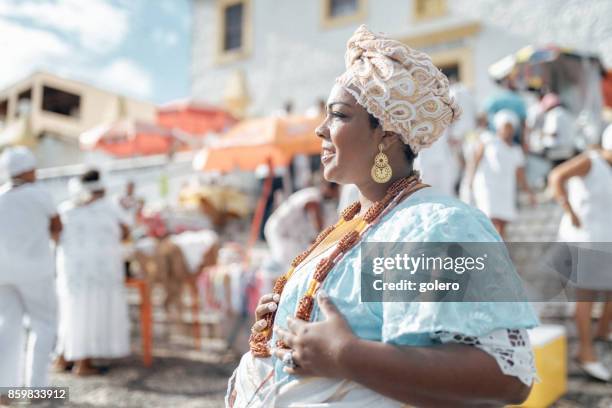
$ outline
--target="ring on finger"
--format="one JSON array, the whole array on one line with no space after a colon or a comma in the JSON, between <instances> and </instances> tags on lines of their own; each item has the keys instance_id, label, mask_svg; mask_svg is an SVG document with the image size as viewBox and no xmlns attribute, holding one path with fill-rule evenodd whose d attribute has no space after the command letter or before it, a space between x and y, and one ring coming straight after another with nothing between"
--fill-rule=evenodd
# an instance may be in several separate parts
<instances>
[{"instance_id":1,"label":"ring on finger","mask_svg":"<svg viewBox=\"0 0 612 408\"><path fill-rule=\"evenodd\" d=\"M286 352L282 359L282 363L287 367L293 369L295 369L297 366L293 358L293 351Z\"/></svg>"}]
</instances>

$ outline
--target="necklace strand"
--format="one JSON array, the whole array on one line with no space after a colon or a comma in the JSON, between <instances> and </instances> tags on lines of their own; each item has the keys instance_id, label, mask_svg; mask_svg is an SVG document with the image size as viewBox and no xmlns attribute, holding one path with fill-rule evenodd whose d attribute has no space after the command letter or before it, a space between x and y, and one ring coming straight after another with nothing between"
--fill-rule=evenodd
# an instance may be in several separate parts
<instances>
[{"instance_id":1,"label":"necklace strand","mask_svg":"<svg viewBox=\"0 0 612 408\"><path fill-rule=\"evenodd\" d=\"M377 221L383 212L394 200L400 194L405 191L411 192L416 191L416 187L423 186L417 174L397 180L389 187L383 199L374 203L366 212L354 230L349 231L340 240L330 255L320 260L316 266L315 271L310 281L306 292L299 301L296 313L296 317L305 321L309 321L313 310L315 296L325 279L336 264L345 254L359 242L365 231ZM291 263L290 269L282 276L277 279L274 285L273 293L280 295L286 284L300 264L313 252L315 248L337 228L343 224L353 219L361 210L360 202L356 201L343 210L339 221L335 224L324 229L317 237L310 247L295 258ZM260 332L253 332L250 337L249 344L251 352L255 357L270 357L270 350L267 343L271 336L276 312L270 312L265 316L266 328ZM288 348L280 339L276 344L277 347Z\"/></svg>"}]
</instances>

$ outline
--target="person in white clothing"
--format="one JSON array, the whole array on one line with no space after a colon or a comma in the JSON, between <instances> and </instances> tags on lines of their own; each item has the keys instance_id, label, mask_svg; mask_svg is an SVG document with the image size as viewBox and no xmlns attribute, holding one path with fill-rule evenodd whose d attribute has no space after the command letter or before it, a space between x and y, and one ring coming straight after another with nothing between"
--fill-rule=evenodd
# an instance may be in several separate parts
<instances>
[{"instance_id":1,"label":"person in white clothing","mask_svg":"<svg viewBox=\"0 0 612 408\"><path fill-rule=\"evenodd\" d=\"M512 138L521 123L518 116L510 110L502 110L495 115L494 122L497 136L484 141L477 149L475 154L473 175L470 182L473 192L476 206L488 216L501 236L504 237L506 223L514 220L517 215L516 202L517 182L529 195L533 204L535 199L527 183L524 170L525 158L520 146L512 143Z\"/></svg>"},{"instance_id":2,"label":"person in white clothing","mask_svg":"<svg viewBox=\"0 0 612 408\"><path fill-rule=\"evenodd\" d=\"M542 142L545 156L552 162L553 166L558 165L574 156L576 151L575 143L574 139L577 135L577 131L574 118L567 108L565 108L556 94L549 93L543 97L541 103L544 114L543 119L543 124L541 132Z\"/></svg>"},{"instance_id":3,"label":"person in white clothing","mask_svg":"<svg viewBox=\"0 0 612 408\"><path fill-rule=\"evenodd\" d=\"M125 220L129 223L128 225L131 229L136 225L139 209L140 211L140 199L135 194L135 183L132 181L128 181L126 184L126 189L124 194L120 196L116 197L116 202L121 212L123 212Z\"/></svg>"},{"instance_id":4,"label":"person in white clothing","mask_svg":"<svg viewBox=\"0 0 612 408\"><path fill-rule=\"evenodd\" d=\"M59 244L57 260L60 315L58 350L58 366L74 361L74 370L77 375L91 375L100 372L91 365L91 359L102 358L107 359L124 357L130 353L128 307L125 293L121 241L129 232L125 221L115 205L105 198L105 188L97 170L90 170L77 181L71 181L73 200L63 204L60 212L65 229Z\"/></svg>"},{"instance_id":5,"label":"person in white clothing","mask_svg":"<svg viewBox=\"0 0 612 408\"><path fill-rule=\"evenodd\" d=\"M56 339L57 312L57 301L54 282L54 270L51 240L57 239L62 229L62 225L51 196L36 183L35 159L32 153L25 147L6 148L0 159L1 166L11 180L0 188L0 387L43 387L48 385L48 375L54 343ZM26 349L26 316L29 323L29 337Z\"/></svg>"},{"instance_id":6,"label":"person in white clothing","mask_svg":"<svg viewBox=\"0 0 612 408\"><path fill-rule=\"evenodd\" d=\"M476 112L474 100L471 93L465 85L457 81L456 76L450 76L449 80L451 84L449 92L451 96L455 98L462 110L461 116L446 129L438 143L432 145L431 149L427 149L420 153L415 160L415 168L419 170L423 181L444 194L452 196L457 196L456 186L466 168L467 161L463 156L462 147L471 133L476 129Z\"/></svg>"},{"instance_id":7,"label":"person in white clothing","mask_svg":"<svg viewBox=\"0 0 612 408\"><path fill-rule=\"evenodd\" d=\"M465 136L461 147L462 151L462 159L464 163L464 170L461 179L459 190L459 198L463 201L471 205L475 205L471 183L471 179L474 169L474 165L475 153L479 146L495 136L495 135L488 130L487 115L485 112L478 115L476 128L472 131L467 133Z\"/></svg>"},{"instance_id":8,"label":"person in white clothing","mask_svg":"<svg viewBox=\"0 0 612 408\"><path fill-rule=\"evenodd\" d=\"M612 206L612 125L604 133L601 149L589 150L553 169L549 176L549 185L556 199L564 209L564 214L559 227L558 240L564 242L585 242L594 243L601 248L604 243L609 247L612 242L612 231L608 224L610 210ZM586 373L599 380L608 381L612 380L612 374L597 358L593 344L593 338L591 334L591 314L594 301L578 301L576 305L575 317L580 343L578 354L578 362ZM605 291L609 297L612 293L612 274L609 268L593 265L594 257L583 257L577 265L577 296L579 300L593 298L598 292ZM607 301L600 321L596 338L608 338L609 322L612 315L612 301Z\"/></svg>"},{"instance_id":9,"label":"person in white clothing","mask_svg":"<svg viewBox=\"0 0 612 408\"><path fill-rule=\"evenodd\" d=\"M333 209L328 208L326 204L338 198L338 185L324 181L322 181L320 187L311 187L297 191L287 198L274 212L270 217L265 226L265 236L270 248L271 257L279 267L280 274L287 269L294 257L302 251L305 245L309 245L323 228L331 224L330 218L336 216L336 202L333 203Z\"/></svg>"},{"instance_id":10,"label":"person in white clothing","mask_svg":"<svg viewBox=\"0 0 612 408\"><path fill-rule=\"evenodd\" d=\"M447 129L440 138L439 142L432 145L430 149L425 150L419 154L415 160L415 168L420 172L423 182L430 185L435 189L449 196L455 196L455 186L460 174L460 165L450 143L449 136L449 130Z\"/></svg>"}]
</instances>

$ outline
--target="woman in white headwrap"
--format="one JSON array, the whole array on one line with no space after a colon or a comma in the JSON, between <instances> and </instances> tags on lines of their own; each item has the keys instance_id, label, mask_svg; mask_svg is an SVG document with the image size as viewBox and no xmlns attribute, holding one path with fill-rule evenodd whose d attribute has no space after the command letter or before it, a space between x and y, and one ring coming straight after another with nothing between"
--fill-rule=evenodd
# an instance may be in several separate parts
<instances>
[{"instance_id":1,"label":"woman in white headwrap","mask_svg":"<svg viewBox=\"0 0 612 408\"><path fill-rule=\"evenodd\" d=\"M517 181L522 189L529 193L530 199L534 202L534 197L527 183L524 170L525 162L525 157L520 146L513 143L512 139L520 123L518 116L511 110L501 110L494 117L494 124L497 137L487 138L476 150L471 184L476 206L490 218L500 235L504 237L506 224L514 220L517 215L516 201Z\"/></svg>"},{"instance_id":2,"label":"woman in white headwrap","mask_svg":"<svg viewBox=\"0 0 612 408\"><path fill-rule=\"evenodd\" d=\"M522 402L534 376L532 355L524 329L538 323L530 306L523 302L363 302L362 285L361 242L432 242L501 241L488 219L481 213L455 199L426 188L412 168L415 154L434 143L459 113L454 100L448 96L448 79L434 66L428 56L368 30L362 25L349 41L346 56L346 71L337 81L328 98L326 118L315 133L322 139L324 176L329 181L358 186L360 199L347 207L336 225L325 230L308 250L294 260L288 273L277 280L272 294L261 297L250 341L250 352L244 355L229 383L226 405L233 407L397 407L405 405L454 406ZM472 276L469 283L495 291L512 289L518 278L508 259L498 259L497 269Z\"/></svg>"},{"instance_id":3,"label":"woman in white headwrap","mask_svg":"<svg viewBox=\"0 0 612 408\"><path fill-rule=\"evenodd\" d=\"M48 373L57 330L57 302L54 286L54 263L50 242L58 239L62 226L56 207L51 196L36 180L36 161L32 152L24 146L6 148L0 156L0 170L4 170L11 179L5 184L0 186L0 387L44 387L48 385ZM0 406L4 403L5 394L0 399Z\"/></svg>"},{"instance_id":4,"label":"woman in white headwrap","mask_svg":"<svg viewBox=\"0 0 612 408\"><path fill-rule=\"evenodd\" d=\"M97 170L90 170L79 179L71 181L70 186L73 199L63 205L60 212L65 228L59 243L57 260L58 272L58 293L60 308L58 352L60 356L58 365L75 362L74 372L78 375L89 375L99 373L91 364L91 359L102 358L107 359L124 357L130 353L128 311L124 285L123 262L121 251L121 241L128 233L126 223L117 208L105 198L105 187Z\"/></svg>"},{"instance_id":5,"label":"woman in white headwrap","mask_svg":"<svg viewBox=\"0 0 612 408\"><path fill-rule=\"evenodd\" d=\"M593 345L592 326L592 316L593 300L598 292L605 291L609 299L612 297L612 275L608 261L612 240L612 230L609 226L609 216L612 205L612 124L604 133L600 148L589 150L570 160L554 168L549 175L549 185L556 199L564 210L558 234L558 241L572 243L576 247L580 247L585 251L578 254L576 273L577 300L575 318L580 342L577 358L580 366L587 374L601 381L612 381L612 373L598 359ZM612 316L612 302L608 299L595 337L606 341L609 336L609 323ZM581 245L575 243L589 243Z\"/></svg>"}]
</instances>

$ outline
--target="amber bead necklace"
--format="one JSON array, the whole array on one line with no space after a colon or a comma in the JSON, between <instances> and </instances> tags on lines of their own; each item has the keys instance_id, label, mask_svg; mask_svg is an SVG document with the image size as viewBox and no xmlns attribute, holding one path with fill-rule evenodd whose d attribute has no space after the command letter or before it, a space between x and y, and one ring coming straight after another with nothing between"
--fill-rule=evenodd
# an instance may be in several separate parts
<instances>
[{"instance_id":1,"label":"amber bead necklace","mask_svg":"<svg viewBox=\"0 0 612 408\"><path fill-rule=\"evenodd\" d=\"M401 194L405 196L427 186L421 183L417 172L409 177L399 179L393 182L382 199L374 203L365 213L354 229L345 234L338 242L335 248L330 255L320 260L317 265L306 292L299 301L296 313L296 317L305 321L310 320L314 304L315 295L329 273L345 254L358 243L366 230L379 220L382 214L392 202L395 206L398 201L394 199ZM342 213L338 222L322 231L308 249L299 255L292 261L290 269L282 276L276 280L273 290L273 294L281 294L287 282L301 263L337 228L353 219L361 210L360 202L356 201L347 207ZM265 316L266 328L260 332L253 332L250 337L249 342L251 353L256 357L270 357L270 350L267 343L271 336L275 312L271 312ZM282 342L278 341L277 347L287 348Z\"/></svg>"}]
</instances>

